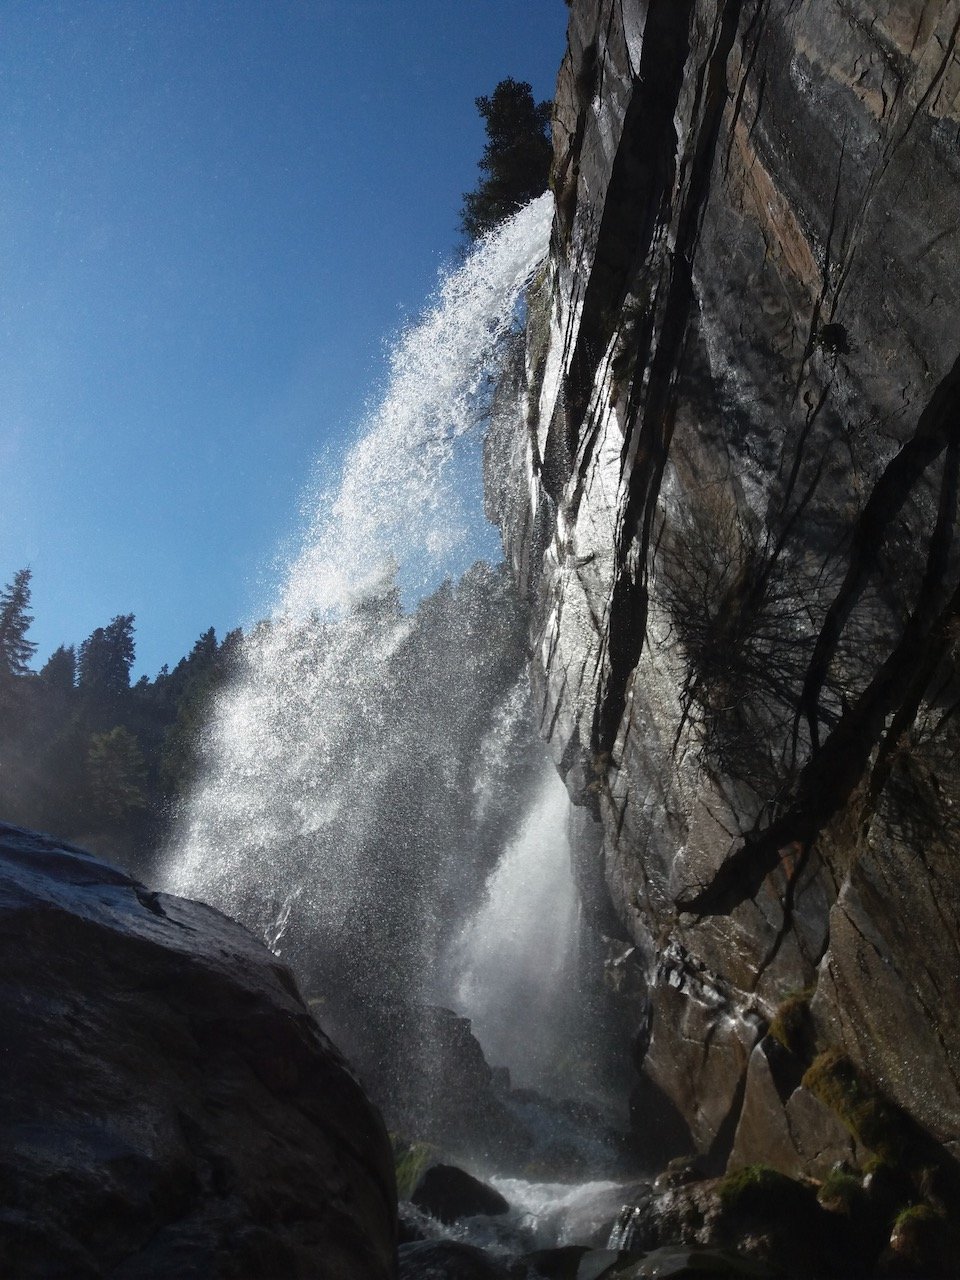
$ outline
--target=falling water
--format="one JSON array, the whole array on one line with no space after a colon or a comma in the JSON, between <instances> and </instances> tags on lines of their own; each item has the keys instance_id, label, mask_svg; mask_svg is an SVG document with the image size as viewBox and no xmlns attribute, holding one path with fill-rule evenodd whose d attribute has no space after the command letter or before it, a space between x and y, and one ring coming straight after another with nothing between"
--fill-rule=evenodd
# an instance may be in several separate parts
<instances>
[{"instance_id":1,"label":"falling water","mask_svg":"<svg viewBox=\"0 0 960 1280\"><path fill-rule=\"evenodd\" d=\"M307 993L321 1002L324 1022L350 1054L382 1061L386 1009L400 1021L435 980L437 961L482 895L485 881L516 824L541 756L536 749L523 677L526 622L505 571L479 565L436 588L462 566L479 497L465 502L460 489L465 450L476 449L495 377L526 285L545 251L553 205L546 195L518 213L444 280L435 307L399 340L392 354L387 390L350 451L337 487L317 499L302 549L289 568L272 617L245 637L235 679L217 699L202 745L203 777L183 810L167 857L167 882L174 891L205 899L248 924L293 965Z\"/></svg>"},{"instance_id":2,"label":"falling water","mask_svg":"<svg viewBox=\"0 0 960 1280\"><path fill-rule=\"evenodd\" d=\"M205 774L183 813L168 861L168 879L176 891L206 898L264 931L276 930L279 916L292 910L336 923L349 914L352 898L371 889L347 859L334 855L324 867L316 866L318 836L335 828L355 834L393 736L397 698L389 686L391 660L410 635L412 620L398 608L394 587L399 578L406 593L419 594L450 571L470 523L457 488L456 445L476 427L485 405L483 391L500 345L512 326L520 293L544 253L551 214L551 200L545 195L515 216L442 283L438 304L398 342L391 358L388 390L348 456L338 489L320 497L302 550L290 567L272 619L245 639L240 676L219 700L204 742Z\"/></svg>"},{"instance_id":3,"label":"falling water","mask_svg":"<svg viewBox=\"0 0 960 1280\"><path fill-rule=\"evenodd\" d=\"M174 891L205 899L251 926L290 964L327 1030L355 1063L394 1127L407 1134L465 1143L523 1168L532 1157L546 1168L599 1168L609 1153L580 1088L571 1107L507 1085L488 1065L508 1066L514 1084L562 1092L591 1073L583 1070L599 1037L576 990L577 903L567 839L569 799L534 732L526 673L527 616L506 568L479 563L462 572L480 497L465 500L460 479L491 408L491 387L507 355L524 290L545 251L552 209L545 196L512 218L444 281L436 306L396 344L386 394L365 423L336 487L317 498L301 550L288 569L272 616L244 638L234 678L215 703L201 747L202 779L185 806L167 857L167 883ZM616 1183L588 1183L582 1188L515 1182L516 1225L532 1239L561 1238L566 1219L591 1232L596 1195L616 1197ZM459 1013L470 1018L485 1059Z\"/></svg>"},{"instance_id":4,"label":"falling water","mask_svg":"<svg viewBox=\"0 0 960 1280\"><path fill-rule=\"evenodd\" d=\"M454 999L458 1008L468 1015L491 1063L508 1066L516 1083L534 1088L556 1084L557 1061L568 1010L566 996L575 991L577 896L571 869L567 830L570 803L565 787L550 764L545 763L520 832L504 852L489 882L483 906L467 923L453 946Z\"/></svg>"}]
</instances>

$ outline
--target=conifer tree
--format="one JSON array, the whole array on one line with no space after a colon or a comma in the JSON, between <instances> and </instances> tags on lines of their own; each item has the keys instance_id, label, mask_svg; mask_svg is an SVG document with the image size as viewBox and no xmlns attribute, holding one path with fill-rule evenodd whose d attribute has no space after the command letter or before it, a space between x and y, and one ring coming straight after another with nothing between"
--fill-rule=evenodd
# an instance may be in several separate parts
<instances>
[{"instance_id":1,"label":"conifer tree","mask_svg":"<svg viewBox=\"0 0 960 1280\"><path fill-rule=\"evenodd\" d=\"M476 106L485 123L487 141L479 165L483 176L476 190L464 196L461 214L461 230L469 239L477 239L532 199L545 191L548 185L552 152L548 131L552 104L548 101L535 102L530 84L507 78L499 83L490 96L481 96L476 99Z\"/></svg>"},{"instance_id":2,"label":"conifer tree","mask_svg":"<svg viewBox=\"0 0 960 1280\"><path fill-rule=\"evenodd\" d=\"M25 567L16 573L12 583L8 584L0 595L0 675L10 677L23 676L28 670L28 665L36 650L36 645L25 638L34 618L29 614L31 570Z\"/></svg>"},{"instance_id":3,"label":"conifer tree","mask_svg":"<svg viewBox=\"0 0 960 1280\"><path fill-rule=\"evenodd\" d=\"M76 680L76 654L73 646L60 645L51 655L40 671L41 678L49 687L64 691L74 688Z\"/></svg>"},{"instance_id":4,"label":"conifer tree","mask_svg":"<svg viewBox=\"0 0 960 1280\"><path fill-rule=\"evenodd\" d=\"M144 759L137 738L123 726L117 726L106 733L93 735L90 740L87 761L90 789L96 812L101 818L111 822L120 822L132 813L146 808Z\"/></svg>"},{"instance_id":5,"label":"conifer tree","mask_svg":"<svg viewBox=\"0 0 960 1280\"><path fill-rule=\"evenodd\" d=\"M128 690L130 683L130 671L135 658L134 625L134 614L116 616L106 628L97 628L80 646L78 662L78 686L85 692L99 694L115 694Z\"/></svg>"}]
</instances>

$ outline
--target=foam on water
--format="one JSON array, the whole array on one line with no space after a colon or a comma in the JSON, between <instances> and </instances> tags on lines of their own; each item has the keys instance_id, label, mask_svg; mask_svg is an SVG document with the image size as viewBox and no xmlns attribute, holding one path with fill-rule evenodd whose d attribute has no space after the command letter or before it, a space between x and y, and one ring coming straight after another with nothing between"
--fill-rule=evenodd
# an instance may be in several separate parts
<instances>
[{"instance_id":1,"label":"foam on water","mask_svg":"<svg viewBox=\"0 0 960 1280\"><path fill-rule=\"evenodd\" d=\"M444 1224L408 1204L403 1206L403 1214L426 1238L458 1240L485 1249L495 1256L514 1258L522 1252L578 1245L599 1249L618 1247L611 1244L622 1209L638 1191L640 1184L608 1180L594 1180L583 1182L544 1182L494 1176L487 1181L509 1202L509 1212L494 1216L478 1215L464 1218L452 1224Z\"/></svg>"}]
</instances>

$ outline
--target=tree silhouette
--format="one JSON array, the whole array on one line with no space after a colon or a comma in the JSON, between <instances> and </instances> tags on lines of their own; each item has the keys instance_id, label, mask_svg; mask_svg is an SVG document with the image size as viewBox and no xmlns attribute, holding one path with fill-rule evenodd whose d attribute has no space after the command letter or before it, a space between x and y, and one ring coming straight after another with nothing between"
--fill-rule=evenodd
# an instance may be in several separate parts
<instances>
[{"instance_id":1,"label":"tree silhouette","mask_svg":"<svg viewBox=\"0 0 960 1280\"><path fill-rule=\"evenodd\" d=\"M29 614L31 570L24 568L16 573L12 583L6 586L0 596L0 676L15 677L26 674L29 662L36 650L36 645L25 638L34 618Z\"/></svg>"},{"instance_id":2,"label":"tree silhouette","mask_svg":"<svg viewBox=\"0 0 960 1280\"><path fill-rule=\"evenodd\" d=\"M532 199L545 191L548 185L552 151L548 131L552 105L549 101L535 102L530 84L507 78L499 83L490 96L481 96L476 99L477 108L484 121L488 140L479 163L483 176L477 188L464 196L460 223L462 232L470 239L477 239Z\"/></svg>"},{"instance_id":3,"label":"tree silhouette","mask_svg":"<svg viewBox=\"0 0 960 1280\"><path fill-rule=\"evenodd\" d=\"M107 627L96 629L80 646L78 665L78 681L80 689L87 693L104 694L122 693L130 687L130 672L135 656L135 645L133 636L134 614L116 616Z\"/></svg>"},{"instance_id":4,"label":"tree silhouette","mask_svg":"<svg viewBox=\"0 0 960 1280\"><path fill-rule=\"evenodd\" d=\"M143 756L135 736L122 726L116 726L107 733L92 735L87 760L91 796L99 817L110 822L120 822L131 814L147 807L144 785L146 773Z\"/></svg>"},{"instance_id":5,"label":"tree silhouette","mask_svg":"<svg viewBox=\"0 0 960 1280\"><path fill-rule=\"evenodd\" d=\"M76 682L76 654L73 646L60 645L51 655L40 671L41 679L52 688L64 691L73 689Z\"/></svg>"}]
</instances>

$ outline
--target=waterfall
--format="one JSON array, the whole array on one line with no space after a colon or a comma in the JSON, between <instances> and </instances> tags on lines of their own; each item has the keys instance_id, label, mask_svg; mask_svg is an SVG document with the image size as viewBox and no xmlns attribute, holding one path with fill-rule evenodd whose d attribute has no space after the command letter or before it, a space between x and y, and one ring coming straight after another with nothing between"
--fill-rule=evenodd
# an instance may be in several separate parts
<instances>
[{"instance_id":1,"label":"waterfall","mask_svg":"<svg viewBox=\"0 0 960 1280\"><path fill-rule=\"evenodd\" d=\"M505 850L489 882L483 904L463 928L452 950L453 1000L468 1017L492 1064L508 1066L517 1085L548 1088L557 1083L558 1048L564 1040L570 996L576 993L577 894L571 870L567 828L570 804L565 787L550 762L545 761L520 831Z\"/></svg>"},{"instance_id":2,"label":"waterfall","mask_svg":"<svg viewBox=\"0 0 960 1280\"><path fill-rule=\"evenodd\" d=\"M363 425L336 487L317 496L302 547L287 572L271 617L245 637L234 678L215 702L201 746L202 777L179 817L166 857L165 882L173 891L206 900L249 925L290 962L328 1029L348 1052L371 1061L390 1055L378 1039L395 1035L410 1003L436 992L436 969L466 917L482 902L485 883L516 826L544 753L534 739L525 680L526 616L505 570L478 564L458 578L480 499L466 500L459 479L489 409L490 389L514 325L524 289L545 252L553 204L546 195L516 214L443 281L436 305L395 344L386 393ZM554 778L544 801L557 816L562 788Z\"/></svg>"}]
</instances>

